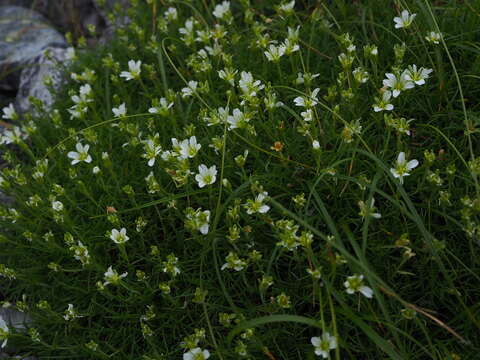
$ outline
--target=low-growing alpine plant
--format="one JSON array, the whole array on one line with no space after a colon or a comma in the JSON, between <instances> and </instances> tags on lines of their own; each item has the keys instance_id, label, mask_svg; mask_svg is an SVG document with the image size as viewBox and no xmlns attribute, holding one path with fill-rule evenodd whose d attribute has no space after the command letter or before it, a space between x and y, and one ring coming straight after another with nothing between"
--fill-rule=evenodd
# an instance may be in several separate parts
<instances>
[{"instance_id":1,"label":"low-growing alpine plant","mask_svg":"<svg viewBox=\"0 0 480 360\"><path fill-rule=\"evenodd\" d=\"M19 333L0 318L1 347L12 344L43 359L273 359L474 359L479 350L480 242L480 164L478 134L480 115L477 103L480 61L477 49L479 4L444 1L323 1L189 1L133 0L125 15L117 8L111 17L129 15L129 25L117 30L114 41L94 51L80 49L65 67L69 80L52 110L46 110L40 100L33 99L32 113L19 116L12 104L3 109L2 119L15 122L0 139L5 164L0 174L0 189L15 199L0 210L2 254L0 270L4 306L14 306L34 319L27 331Z\"/></svg>"}]
</instances>

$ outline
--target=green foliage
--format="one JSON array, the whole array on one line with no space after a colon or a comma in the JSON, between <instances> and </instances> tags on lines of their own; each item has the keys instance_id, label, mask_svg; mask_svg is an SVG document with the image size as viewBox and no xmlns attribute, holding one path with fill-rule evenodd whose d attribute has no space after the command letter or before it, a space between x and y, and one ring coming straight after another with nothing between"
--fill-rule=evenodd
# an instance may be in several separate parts
<instances>
[{"instance_id":1,"label":"green foliage","mask_svg":"<svg viewBox=\"0 0 480 360\"><path fill-rule=\"evenodd\" d=\"M37 106L38 114L4 135L6 168L1 171L0 188L17 199L12 207L1 208L2 250L1 282L6 299L34 317L34 327L26 334L0 333L41 358L138 359L312 359L318 356L335 359L473 359L479 346L479 217L480 207L477 85L480 74L478 44L479 4L442 1L433 7L429 1L297 2L291 12L287 3L232 1L229 7L202 1L150 1L132 1L129 27L117 30L116 40L97 50L81 52L68 68L72 80L60 95L54 111Z\"/></svg>"}]
</instances>

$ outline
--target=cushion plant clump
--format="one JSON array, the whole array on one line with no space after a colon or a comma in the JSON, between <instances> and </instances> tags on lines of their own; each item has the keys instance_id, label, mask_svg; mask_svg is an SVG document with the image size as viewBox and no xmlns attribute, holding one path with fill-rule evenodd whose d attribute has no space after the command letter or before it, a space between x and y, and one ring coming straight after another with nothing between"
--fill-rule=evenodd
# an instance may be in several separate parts
<instances>
[{"instance_id":1,"label":"cushion plant clump","mask_svg":"<svg viewBox=\"0 0 480 360\"><path fill-rule=\"evenodd\" d=\"M34 319L26 334L2 325L0 339L45 359L327 359L474 359L479 344L479 258L480 164L478 134L479 112L476 102L480 62L475 43L480 6L444 1L432 6L429 1L248 1L131 1L129 26L117 30L115 39L101 49L78 51L72 64L66 64L70 81L58 96L54 111L48 111L36 100L34 110L1 137L5 166L0 173L1 189L16 201L0 209L2 257L0 271L5 307L12 303ZM17 119L14 107L6 107L3 118Z\"/></svg>"}]
</instances>

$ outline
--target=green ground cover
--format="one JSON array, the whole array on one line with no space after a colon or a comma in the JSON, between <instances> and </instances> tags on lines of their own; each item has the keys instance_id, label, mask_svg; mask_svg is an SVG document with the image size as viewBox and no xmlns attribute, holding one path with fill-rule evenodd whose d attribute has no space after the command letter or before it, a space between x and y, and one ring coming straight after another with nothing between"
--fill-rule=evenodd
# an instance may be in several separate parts
<instances>
[{"instance_id":1,"label":"green ground cover","mask_svg":"<svg viewBox=\"0 0 480 360\"><path fill-rule=\"evenodd\" d=\"M480 3L471 1L280 1L227 1L133 1L128 13L133 22L104 47L77 53L77 60L68 68L71 78L52 112L36 103L37 116L29 116L2 138L7 166L1 173L0 187L17 201L1 210L2 244L1 286L4 298L32 316L34 324L26 335L0 328L0 337L43 359L315 359L475 359L479 351L480 303L480 225L480 164L478 134L480 115L478 104L480 61L479 33ZM7 108L4 117L16 118Z\"/></svg>"}]
</instances>

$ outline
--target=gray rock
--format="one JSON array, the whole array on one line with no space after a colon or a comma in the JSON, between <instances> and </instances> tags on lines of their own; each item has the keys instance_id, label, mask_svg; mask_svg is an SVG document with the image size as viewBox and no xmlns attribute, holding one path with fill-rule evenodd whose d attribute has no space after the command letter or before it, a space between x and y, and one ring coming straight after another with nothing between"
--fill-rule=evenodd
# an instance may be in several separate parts
<instances>
[{"instance_id":1,"label":"gray rock","mask_svg":"<svg viewBox=\"0 0 480 360\"><path fill-rule=\"evenodd\" d=\"M85 29L88 29L89 26L93 25L97 30L102 31L102 29L104 25L103 20L101 16L94 8L92 12L91 10L88 14L86 14L82 20L82 24Z\"/></svg>"},{"instance_id":2,"label":"gray rock","mask_svg":"<svg viewBox=\"0 0 480 360\"><path fill-rule=\"evenodd\" d=\"M130 1L128 0L103 0L101 1L97 0L93 0L94 4L98 11L104 18L107 23L108 24L110 24L114 25L109 21L108 16L108 14L112 12L116 7L120 7L122 9L127 9L129 6ZM124 19L116 19L116 21L122 21L126 19Z\"/></svg>"},{"instance_id":3,"label":"gray rock","mask_svg":"<svg viewBox=\"0 0 480 360\"><path fill-rule=\"evenodd\" d=\"M37 12L22 7L14 6L0 6L0 89L11 90L16 90L21 69L25 68L27 63L34 58L44 49L50 46L55 47L66 47L67 44L64 38L59 32L52 28L45 18Z\"/></svg>"},{"instance_id":4,"label":"gray rock","mask_svg":"<svg viewBox=\"0 0 480 360\"><path fill-rule=\"evenodd\" d=\"M0 315L6 323L9 328L14 329L18 332L26 332L29 327L32 323L32 319L26 314L15 309L16 308L10 307L5 308L0 306ZM4 350L6 350L7 353L0 351L0 359L6 358L7 359L12 359L12 357L8 357L8 353L16 353L18 350L11 346L10 342L8 342ZM35 360L35 357L27 357L15 356L15 358L26 360Z\"/></svg>"},{"instance_id":5,"label":"gray rock","mask_svg":"<svg viewBox=\"0 0 480 360\"><path fill-rule=\"evenodd\" d=\"M113 22L110 21L108 14L112 13L115 8L118 7L126 10L129 6L129 0L102 0L101 2L98 0L94 0L94 3L98 11L103 18L106 24L106 26L99 40L99 44L106 44L113 38L116 28L123 27L130 23L130 18L127 16L121 16L115 17L115 21ZM104 1L104 6L99 4Z\"/></svg>"},{"instance_id":6,"label":"gray rock","mask_svg":"<svg viewBox=\"0 0 480 360\"><path fill-rule=\"evenodd\" d=\"M45 15L48 11L50 5L51 6L51 0L34 0L36 1L28 0L1 0L1 4L5 6L9 5L10 6L19 6L37 11Z\"/></svg>"},{"instance_id":7,"label":"gray rock","mask_svg":"<svg viewBox=\"0 0 480 360\"><path fill-rule=\"evenodd\" d=\"M68 57L69 50L65 48L48 47L41 53L29 61L26 68L22 71L21 75L19 88L16 99L16 108L19 113L24 113L31 110L31 106L29 98L31 96L41 100L47 110L51 109L55 97L50 92L49 88L45 83L45 79L50 79L53 88L58 91L63 83L65 65L68 65Z\"/></svg>"},{"instance_id":8,"label":"gray rock","mask_svg":"<svg viewBox=\"0 0 480 360\"><path fill-rule=\"evenodd\" d=\"M23 312L21 312L12 307L0 307L0 315L6 323L8 327L13 328L17 331L22 332L26 330L32 322L32 319L28 315Z\"/></svg>"},{"instance_id":9,"label":"gray rock","mask_svg":"<svg viewBox=\"0 0 480 360\"><path fill-rule=\"evenodd\" d=\"M39 12L46 18L62 33L69 31L73 33L76 36L84 34L86 29L82 21L94 13L98 13L93 3L93 0L0 0L1 5L12 5L19 6Z\"/></svg>"},{"instance_id":10,"label":"gray rock","mask_svg":"<svg viewBox=\"0 0 480 360\"><path fill-rule=\"evenodd\" d=\"M1 109L2 109L7 106L15 100L14 96L16 95L13 93L6 92L4 93L0 93L0 112L1 114ZM1 115L0 114L0 119L1 119Z\"/></svg>"},{"instance_id":11,"label":"gray rock","mask_svg":"<svg viewBox=\"0 0 480 360\"><path fill-rule=\"evenodd\" d=\"M32 356L25 357L19 356L13 356L13 357L3 352L0 352L0 359L13 360L11 359L29 360L37 360L37 358Z\"/></svg>"},{"instance_id":12,"label":"gray rock","mask_svg":"<svg viewBox=\"0 0 480 360\"><path fill-rule=\"evenodd\" d=\"M15 200L11 197L7 195L5 195L1 190L0 193L0 206L4 206L8 207L13 205L14 201Z\"/></svg>"}]
</instances>

